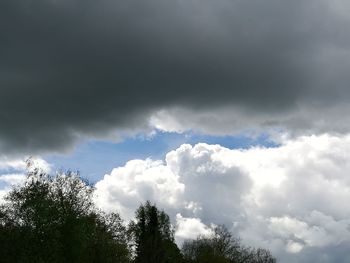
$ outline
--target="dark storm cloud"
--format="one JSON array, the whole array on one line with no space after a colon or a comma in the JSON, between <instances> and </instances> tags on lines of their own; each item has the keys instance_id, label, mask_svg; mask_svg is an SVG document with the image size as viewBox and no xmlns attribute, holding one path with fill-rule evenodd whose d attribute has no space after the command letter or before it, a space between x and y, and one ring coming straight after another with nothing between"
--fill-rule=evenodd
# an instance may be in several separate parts
<instances>
[{"instance_id":1,"label":"dark storm cloud","mask_svg":"<svg viewBox=\"0 0 350 263\"><path fill-rule=\"evenodd\" d=\"M130 131L147 128L147 120L154 110L170 107L182 107L198 111L230 106L239 107L258 115L279 112L289 112L301 105L315 105L320 108L348 101L347 84L350 78L347 73L348 67L349 24L344 1L298 1L180 0L99 0L1 0L0 8L0 150L8 151L62 150L83 136L102 136L114 129Z\"/></svg>"}]
</instances>

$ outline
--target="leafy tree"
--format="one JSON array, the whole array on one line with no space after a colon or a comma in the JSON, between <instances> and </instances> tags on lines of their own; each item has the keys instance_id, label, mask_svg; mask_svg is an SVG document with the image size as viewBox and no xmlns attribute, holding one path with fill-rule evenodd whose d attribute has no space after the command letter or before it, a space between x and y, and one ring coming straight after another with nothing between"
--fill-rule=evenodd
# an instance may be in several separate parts
<instances>
[{"instance_id":1,"label":"leafy tree","mask_svg":"<svg viewBox=\"0 0 350 263\"><path fill-rule=\"evenodd\" d=\"M45 263L66 262L129 262L129 256L126 237L126 230L118 214L107 215L96 210L92 201L93 188L80 178L79 174L71 172L60 173L52 177L40 169L33 167L31 160L27 161L28 170L27 179L24 185L13 189L5 198L5 204L0 207L0 235L2 262L41 262Z\"/></svg>"},{"instance_id":2,"label":"leafy tree","mask_svg":"<svg viewBox=\"0 0 350 263\"><path fill-rule=\"evenodd\" d=\"M138 208L136 212L136 220L130 223L129 229L135 244L135 263L163 263L182 262L182 257L180 251L174 241L174 231L170 223L169 216L162 211L159 211L156 206L147 201L146 203Z\"/></svg>"},{"instance_id":3,"label":"leafy tree","mask_svg":"<svg viewBox=\"0 0 350 263\"><path fill-rule=\"evenodd\" d=\"M276 261L268 250L262 249L253 249L245 247L241 244L239 239L233 237L233 235L229 232L225 226L219 226L214 229L214 233L210 237L200 236L195 240L189 241L185 241L182 247L182 252L186 263L213 263L211 262L220 263L275 263Z\"/></svg>"},{"instance_id":4,"label":"leafy tree","mask_svg":"<svg viewBox=\"0 0 350 263\"><path fill-rule=\"evenodd\" d=\"M52 176L33 166L31 159L27 161L28 168L27 179L24 185L16 187L6 196L5 203L0 206L0 248L1 262L8 263L26 262L31 263L100 263L179 263L183 262L190 263L272 263L276 262L269 251L260 248L254 249L243 246L223 225L214 229L214 233L208 237L200 236L196 240L184 242L181 253L174 241L174 230L170 222L168 215L149 202L140 205L135 214L135 220L131 221L127 230L119 215L115 213L106 214L96 209L92 200L93 188L77 174L69 171Z\"/></svg>"},{"instance_id":5,"label":"leafy tree","mask_svg":"<svg viewBox=\"0 0 350 263\"><path fill-rule=\"evenodd\" d=\"M252 258L250 262L257 263L275 263L276 261L275 257L274 259L270 251L266 250L267 249L257 248L259 249L255 249L251 250L251 258Z\"/></svg>"},{"instance_id":6,"label":"leafy tree","mask_svg":"<svg viewBox=\"0 0 350 263\"><path fill-rule=\"evenodd\" d=\"M217 263L235 262L235 260L238 256L239 250L239 241L233 238L231 234L223 225L214 229L214 233L209 237L201 236L195 240L191 241L185 241L183 245L182 250L186 262L201 262L199 263L219 262Z\"/></svg>"}]
</instances>

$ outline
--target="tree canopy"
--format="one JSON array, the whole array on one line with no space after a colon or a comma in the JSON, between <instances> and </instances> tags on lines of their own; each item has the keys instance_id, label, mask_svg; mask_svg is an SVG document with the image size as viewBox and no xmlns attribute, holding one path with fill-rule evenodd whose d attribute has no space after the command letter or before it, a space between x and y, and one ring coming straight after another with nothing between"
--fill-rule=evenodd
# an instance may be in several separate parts
<instances>
[{"instance_id":1,"label":"tree canopy","mask_svg":"<svg viewBox=\"0 0 350 263\"><path fill-rule=\"evenodd\" d=\"M211 262L220 263L275 263L276 261L268 250L262 249L255 249L243 246L239 239L233 237L232 233L229 232L225 226L217 226L214 230L213 234L209 236L200 236L195 240L185 241L182 247L182 252L186 263L213 263Z\"/></svg>"},{"instance_id":2,"label":"tree canopy","mask_svg":"<svg viewBox=\"0 0 350 263\"><path fill-rule=\"evenodd\" d=\"M159 211L156 206L147 201L145 204L140 206L136 211L135 220L130 223L130 229L135 245L135 253L136 251L135 263L173 263L182 261L182 256L177 246L174 241L174 230L170 223L169 216L163 211Z\"/></svg>"},{"instance_id":3,"label":"tree canopy","mask_svg":"<svg viewBox=\"0 0 350 263\"><path fill-rule=\"evenodd\" d=\"M94 187L80 177L79 173L69 171L49 175L41 169L34 166L30 158L27 162L27 177L24 184L13 188L5 198L4 202L0 207L0 248L1 262L8 263L66 263L181 263L272 263L276 262L268 250L247 248L241 245L240 240L235 238L224 226L215 227L213 234L208 237L200 236L195 240L186 241L180 250L175 242L174 235L174 229L167 214L148 201L140 205L135 214L135 218L127 226L121 218L118 213L105 213L95 207L92 197Z\"/></svg>"},{"instance_id":4,"label":"tree canopy","mask_svg":"<svg viewBox=\"0 0 350 263\"><path fill-rule=\"evenodd\" d=\"M27 163L28 169L27 180L23 186L14 188L5 198L5 204L0 207L0 252L2 262L46 262L128 262L130 257L125 237L126 230L118 214L105 214L95 209L92 199L93 188L80 178L79 174L71 172L59 173L52 177L38 168L31 167L30 159Z\"/></svg>"}]
</instances>

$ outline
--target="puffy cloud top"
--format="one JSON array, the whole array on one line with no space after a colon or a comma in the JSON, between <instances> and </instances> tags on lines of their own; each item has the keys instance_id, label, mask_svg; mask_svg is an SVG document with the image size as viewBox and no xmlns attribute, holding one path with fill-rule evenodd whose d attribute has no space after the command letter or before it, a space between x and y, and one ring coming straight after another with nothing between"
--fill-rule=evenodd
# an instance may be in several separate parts
<instances>
[{"instance_id":1,"label":"puffy cloud top","mask_svg":"<svg viewBox=\"0 0 350 263\"><path fill-rule=\"evenodd\" d=\"M347 262L350 243L350 209L347 204L350 197L350 181L348 175L350 171L350 135L342 136L320 135L321 136L306 136L286 141L280 146L272 148L256 147L244 150L231 150L218 145L198 144L193 146L185 144L167 154L165 161L139 160L129 161L125 166L114 169L112 173L96 184L96 202L101 208L110 210L119 209L126 217L130 217L139 204L147 199L156 202L171 215L173 222L177 227L176 237L179 242L186 238L192 238L198 234L209 234L211 224L226 224L249 245L270 248L282 263L311 262Z\"/></svg>"}]
</instances>

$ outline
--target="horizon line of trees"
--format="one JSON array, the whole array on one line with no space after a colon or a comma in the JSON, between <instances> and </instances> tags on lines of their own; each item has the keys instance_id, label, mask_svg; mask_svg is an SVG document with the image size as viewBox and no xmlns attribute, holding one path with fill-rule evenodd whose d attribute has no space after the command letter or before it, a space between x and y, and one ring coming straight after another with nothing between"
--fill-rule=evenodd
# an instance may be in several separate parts
<instances>
[{"instance_id":1,"label":"horizon line of trees","mask_svg":"<svg viewBox=\"0 0 350 263\"><path fill-rule=\"evenodd\" d=\"M94 188L78 174L70 171L53 175L49 175L41 169L34 166L30 158L27 162L27 178L23 185L14 187L5 197L5 202L0 205L0 262L57 263L67 262L72 263L97 263L101 262L112 263L276 263L275 259L268 250L260 248L256 249L248 247L242 245L239 238L235 238L225 226L217 226L210 236L199 236L194 240L186 240L180 249L175 242L174 234L175 230L167 214L148 201L140 205L135 214L135 219L126 224L117 213L105 213L95 207L92 198Z\"/></svg>"}]
</instances>

